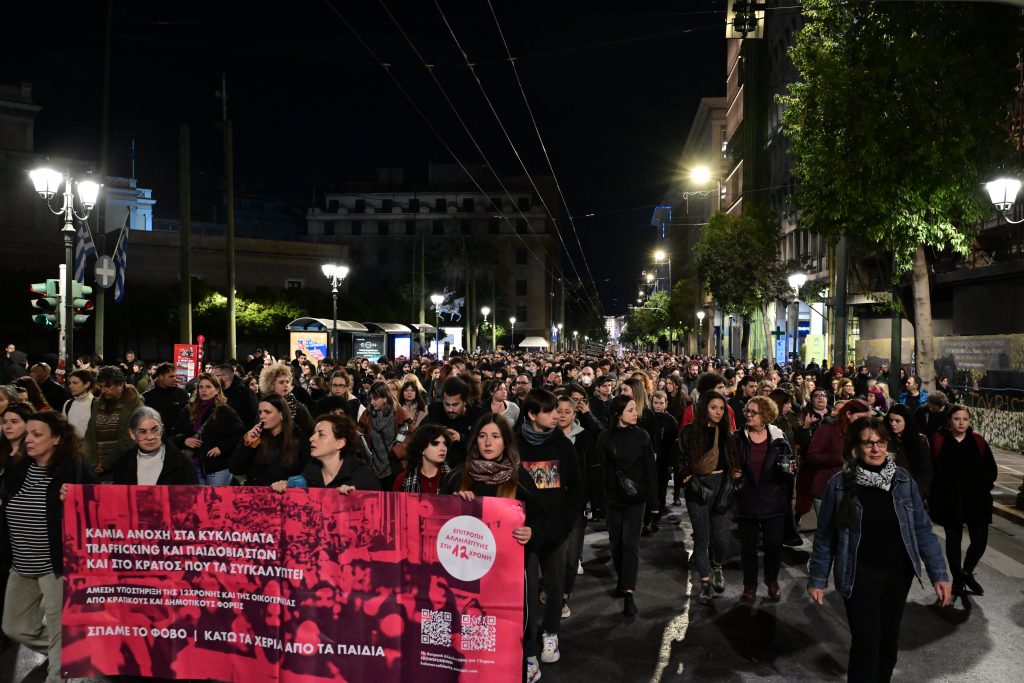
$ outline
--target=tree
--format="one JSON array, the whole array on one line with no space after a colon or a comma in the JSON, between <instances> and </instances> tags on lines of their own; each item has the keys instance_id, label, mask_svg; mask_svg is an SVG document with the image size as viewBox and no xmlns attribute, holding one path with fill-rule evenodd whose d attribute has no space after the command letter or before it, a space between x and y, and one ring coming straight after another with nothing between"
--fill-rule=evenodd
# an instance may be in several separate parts
<instances>
[{"instance_id":1,"label":"tree","mask_svg":"<svg viewBox=\"0 0 1024 683\"><path fill-rule=\"evenodd\" d=\"M776 298L781 284L785 279L784 267L777 259L779 235L778 225L764 217L764 212L756 209L747 214L738 216L719 212L712 215L693 251L694 263L701 279L724 312L748 316L755 310L761 310L766 344L771 332L768 316L768 304Z\"/></svg>"},{"instance_id":2,"label":"tree","mask_svg":"<svg viewBox=\"0 0 1024 683\"><path fill-rule=\"evenodd\" d=\"M991 212L979 192L982 181L1013 155L1001 127L1013 91L1015 55L1022 41L1018 10L996 5L948 3L837 2L833 0L806 0L802 3L807 20L790 53L802 80L789 88L783 120L798 183L794 201L800 227L836 240L843 236L893 252L894 279L911 272L918 373L927 385L934 378L929 263L936 250L968 251L971 225Z\"/></svg>"}]
</instances>

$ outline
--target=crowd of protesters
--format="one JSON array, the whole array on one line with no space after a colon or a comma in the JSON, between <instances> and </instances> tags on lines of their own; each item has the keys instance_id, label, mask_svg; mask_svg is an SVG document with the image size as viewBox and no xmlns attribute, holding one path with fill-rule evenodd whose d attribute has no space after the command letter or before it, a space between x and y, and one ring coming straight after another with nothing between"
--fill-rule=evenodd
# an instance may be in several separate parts
<instances>
[{"instance_id":1,"label":"crowd of protesters","mask_svg":"<svg viewBox=\"0 0 1024 683\"><path fill-rule=\"evenodd\" d=\"M8 347L0 392L0 546L7 585L3 616L4 634L49 656L49 680L59 680L62 486L68 483L252 486L336 488L342 495L361 490L517 498L525 503L525 525L510 532L526 549L527 612L524 675L529 683L541 679L540 665L559 661L561 622L572 615L570 604L589 524L606 524L622 614L634 618L642 538L658 533L668 508L685 506L693 529L689 563L695 573L695 601L710 605L728 590L724 568L736 529L742 572L739 601L754 604L761 579L769 602L782 600L779 576L783 547L803 545L800 522L814 509L817 520L806 592L822 604L831 566L851 627L849 680L888 680L895 665L900 620L911 582L926 571L943 606L963 593L984 594L973 572L986 548L996 470L993 454L948 383L929 392L910 375L900 397L888 395L888 365L873 375L866 368L761 364L628 352L602 357L547 352L460 354L441 361L433 357L312 362L299 351L290 363L263 352L203 368L204 372L180 387L172 363L144 363L131 354L113 366L84 356L62 386L43 362L30 367ZM945 528L945 556L932 529L931 519ZM967 526L971 546L961 558L962 527Z\"/></svg>"}]
</instances>

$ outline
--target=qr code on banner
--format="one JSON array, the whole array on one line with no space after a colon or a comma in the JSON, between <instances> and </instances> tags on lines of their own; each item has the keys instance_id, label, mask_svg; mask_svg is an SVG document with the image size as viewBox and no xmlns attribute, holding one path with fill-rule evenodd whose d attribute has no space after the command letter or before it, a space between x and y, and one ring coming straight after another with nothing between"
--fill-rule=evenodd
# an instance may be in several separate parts
<instances>
[{"instance_id":1,"label":"qr code on banner","mask_svg":"<svg viewBox=\"0 0 1024 683\"><path fill-rule=\"evenodd\" d=\"M449 612L424 609L421 612L421 644L451 647L451 630L452 614Z\"/></svg>"},{"instance_id":2,"label":"qr code on banner","mask_svg":"<svg viewBox=\"0 0 1024 683\"><path fill-rule=\"evenodd\" d=\"M496 618L491 616L463 615L461 621L461 641L463 651L496 651Z\"/></svg>"}]
</instances>

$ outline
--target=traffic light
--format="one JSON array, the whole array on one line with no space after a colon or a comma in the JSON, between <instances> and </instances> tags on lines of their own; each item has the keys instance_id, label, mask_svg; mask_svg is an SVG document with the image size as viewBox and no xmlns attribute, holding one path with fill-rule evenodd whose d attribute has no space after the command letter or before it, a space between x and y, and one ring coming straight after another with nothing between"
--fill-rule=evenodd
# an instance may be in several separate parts
<instances>
[{"instance_id":1,"label":"traffic light","mask_svg":"<svg viewBox=\"0 0 1024 683\"><path fill-rule=\"evenodd\" d=\"M76 281L72 281L73 327L81 327L86 323L94 307L94 301L85 298L93 294L93 288L82 284Z\"/></svg>"},{"instance_id":2,"label":"traffic light","mask_svg":"<svg viewBox=\"0 0 1024 683\"><path fill-rule=\"evenodd\" d=\"M59 282L55 279L49 279L42 283L31 283L30 291L39 296L31 302L34 308L38 309L43 312L32 316L33 321L46 327L56 327L58 323L60 301L59 292Z\"/></svg>"}]
</instances>

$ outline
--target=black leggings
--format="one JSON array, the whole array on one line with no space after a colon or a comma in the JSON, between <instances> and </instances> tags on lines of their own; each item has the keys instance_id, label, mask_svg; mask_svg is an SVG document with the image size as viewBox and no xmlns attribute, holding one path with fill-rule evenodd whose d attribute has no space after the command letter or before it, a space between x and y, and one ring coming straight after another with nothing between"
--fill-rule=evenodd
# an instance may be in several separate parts
<instances>
[{"instance_id":1,"label":"black leggings","mask_svg":"<svg viewBox=\"0 0 1024 683\"><path fill-rule=\"evenodd\" d=\"M972 573L986 550L988 537L989 527L987 523L967 524L970 541L962 566L961 562L961 549L963 533L963 525L949 526L944 527L946 539L946 554L952 576L956 578L961 572Z\"/></svg>"}]
</instances>

